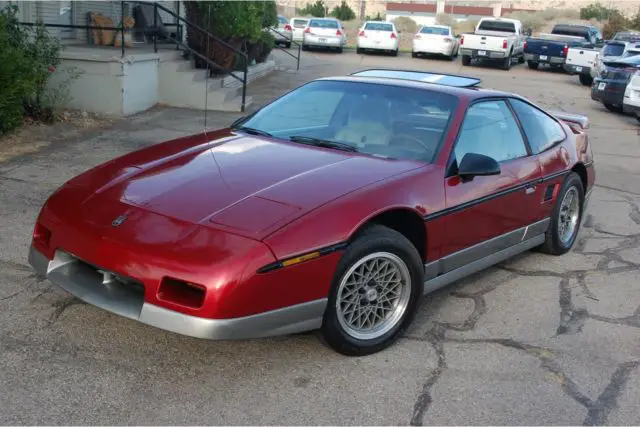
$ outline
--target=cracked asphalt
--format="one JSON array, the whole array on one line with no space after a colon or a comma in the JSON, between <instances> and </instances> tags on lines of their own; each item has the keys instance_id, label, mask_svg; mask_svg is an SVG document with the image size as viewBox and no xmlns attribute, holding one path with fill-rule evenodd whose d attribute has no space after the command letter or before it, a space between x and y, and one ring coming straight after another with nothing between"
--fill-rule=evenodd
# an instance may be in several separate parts
<instances>
[{"instance_id":1,"label":"cracked asphalt","mask_svg":"<svg viewBox=\"0 0 640 427\"><path fill-rule=\"evenodd\" d=\"M0 235L0 424L322 424L627 425L640 424L640 192L640 138L636 119L610 113L589 98L589 90L579 85L578 78L544 70L534 72L518 64L508 72L489 68L461 67L459 62L345 54L305 53L299 73L291 70L294 61L278 52L274 55L283 69L248 87L257 106L305 81L321 76L348 73L374 65L480 75L486 86L521 93L542 106L589 115L598 180L575 249L560 258L529 252L443 289L426 299L410 330L391 349L365 358L345 358L320 343L316 333L249 341L211 342L180 336L124 319L83 303L35 275L28 266L26 256L34 220L45 198L60 184L83 170L135 149L201 130L204 124L203 112L160 108L116 123L113 127L69 138L51 135L52 143L41 151L0 163ZM229 124L237 114L208 113L208 128Z\"/></svg>"}]
</instances>

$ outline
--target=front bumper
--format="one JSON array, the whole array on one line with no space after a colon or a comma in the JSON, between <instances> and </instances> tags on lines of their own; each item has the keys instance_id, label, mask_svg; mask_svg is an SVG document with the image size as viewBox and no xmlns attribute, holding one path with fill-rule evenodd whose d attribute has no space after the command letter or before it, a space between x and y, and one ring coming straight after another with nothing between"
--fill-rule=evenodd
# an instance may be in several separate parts
<instances>
[{"instance_id":1,"label":"front bumper","mask_svg":"<svg viewBox=\"0 0 640 427\"><path fill-rule=\"evenodd\" d=\"M494 51L474 49L462 48L462 46L459 50L459 56L469 56L475 59L503 59L507 57L508 53L504 51Z\"/></svg>"},{"instance_id":2,"label":"front bumper","mask_svg":"<svg viewBox=\"0 0 640 427\"><path fill-rule=\"evenodd\" d=\"M144 301L144 291L128 283L118 280L105 281L102 273L97 268L85 263L64 251L57 250L51 261L32 245L27 259L37 273L81 300L115 314L152 326L172 332L197 338L222 340L231 339L245 339L290 334L320 328L327 300L320 299L248 316L225 319L213 319L197 317L160 307Z\"/></svg>"},{"instance_id":3,"label":"front bumper","mask_svg":"<svg viewBox=\"0 0 640 427\"><path fill-rule=\"evenodd\" d=\"M548 56L529 53L525 53L525 60L545 64L545 63L552 64L563 64L565 61L565 57Z\"/></svg>"},{"instance_id":4,"label":"front bumper","mask_svg":"<svg viewBox=\"0 0 640 427\"><path fill-rule=\"evenodd\" d=\"M578 66L571 64L566 64L565 62L564 67L565 71L569 73L570 74L582 74L586 75L591 74L591 67L579 66Z\"/></svg>"}]
</instances>

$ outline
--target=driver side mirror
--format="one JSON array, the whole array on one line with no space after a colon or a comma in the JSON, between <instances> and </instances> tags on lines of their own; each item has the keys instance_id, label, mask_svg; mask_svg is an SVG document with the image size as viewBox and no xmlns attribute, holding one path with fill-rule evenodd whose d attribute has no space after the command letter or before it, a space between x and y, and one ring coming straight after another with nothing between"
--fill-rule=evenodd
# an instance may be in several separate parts
<instances>
[{"instance_id":1,"label":"driver side mirror","mask_svg":"<svg viewBox=\"0 0 640 427\"><path fill-rule=\"evenodd\" d=\"M498 162L491 157L476 153L466 153L462 159L458 168L458 174L461 178L463 182L471 181L476 176L482 176L499 175L501 172Z\"/></svg>"}]
</instances>

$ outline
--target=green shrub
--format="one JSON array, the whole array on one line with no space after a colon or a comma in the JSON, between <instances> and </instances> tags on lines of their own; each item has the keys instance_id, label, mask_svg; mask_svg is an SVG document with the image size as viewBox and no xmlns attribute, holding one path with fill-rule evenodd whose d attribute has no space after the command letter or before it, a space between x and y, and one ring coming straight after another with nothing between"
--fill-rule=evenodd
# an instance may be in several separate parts
<instances>
[{"instance_id":1,"label":"green shrub","mask_svg":"<svg viewBox=\"0 0 640 427\"><path fill-rule=\"evenodd\" d=\"M364 20L367 21L383 21L385 20L383 16L379 13L381 12L376 12L378 13L375 16L371 16L367 15Z\"/></svg>"},{"instance_id":2,"label":"green shrub","mask_svg":"<svg viewBox=\"0 0 640 427\"><path fill-rule=\"evenodd\" d=\"M393 22L395 25L397 30L404 33L416 33L418 26L416 22L410 18L401 16L394 19Z\"/></svg>"},{"instance_id":3,"label":"green shrub","mask_svg":"<svg viewBox=\"0 0 640 427\"><path fill-rule=\"evenodd\" d=\"M615 33L619 31L623 31L627 29L627 20L620 14L613 14L608 20L603 27L602 31L604 40L612 38Z\"/></svg>"},{"instance_id":4,"label":"green shrub","mask_svg":"<svg viewBox=\"0 0 640 427\"><path fill-rule=\"evenodd\" d=\"M440 25L444 25L452 27L454 27L457 22L451 15L444 13L438 13L436 16L436 23Z\"/></svg>"},{"instance_id":5,"label":"green shrub","mask_svg":"<svg viewBox=\"0 0 640 427\"><path fill-rule=\"evenodd\" d=\"M55 110L59 105L60 97L64 92L65 87L57 86L51 87L47 84L61 61L60 55L61 47L59 41L48 33L44 26L27 29L20 25L17 18L18 11L17 6L10 4L0 12L0 130L3 134L19 125L25 113L37 120L52 121L55 117Z\"/></svg>"},{"instance_id":6,"label":"green shrub","mask_svg":"<svg viewBox=\"0 0 640 427\"><path fill-rule=\"evenodd\" d=\"M325 3L321 0L317 0L314 4L309 4L300 10L300 15L306 16L321 17L325 17L326 9Z\"/></svg>"},{"instance_id":7,"label":"green shrub","mask_svg":"<svg viewBox=\"0 0 640 427\"><path fill-rule=\"evenodd\" d=\"M343 0L341 4L337 6L331 11L330 16L334 17L341 21L348 21L352 20L356 18L356 14L347 4L347 3Z\"/></svg>"}]
</instances>

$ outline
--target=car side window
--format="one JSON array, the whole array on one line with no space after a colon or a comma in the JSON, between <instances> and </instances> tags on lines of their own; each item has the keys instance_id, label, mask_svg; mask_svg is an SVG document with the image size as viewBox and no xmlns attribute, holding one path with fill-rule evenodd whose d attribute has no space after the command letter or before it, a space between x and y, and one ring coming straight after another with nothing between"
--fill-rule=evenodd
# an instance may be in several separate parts
<instances>
[{"instance_id":1,"label":"car side window","mask_svg":"<svg viewBox=\"0 0 640 427\"><path fill-rule=\"evenodd\" d=\"M510 101L523 127L533 154L537 154L547 149L553 145L565 139L566 135L563 129L559 123L538 109L527 103L516 99L511 99Z\"/></svg>"},{"instance_id":2,"label":"car side window","mask_svg":"<svg viewBox=\"0 0 640 427\"><path fill-rule=\"evenodd\" d=\"M526 156L527 154L526 146L518 125L511 111L504 100L493 100L480 102L473 105L468 109L460 130L458 139L454 149L454 153L458 166L466 153L474 153L489 156L498 162L502 162Z\"/></svg>"}]
</instances>

